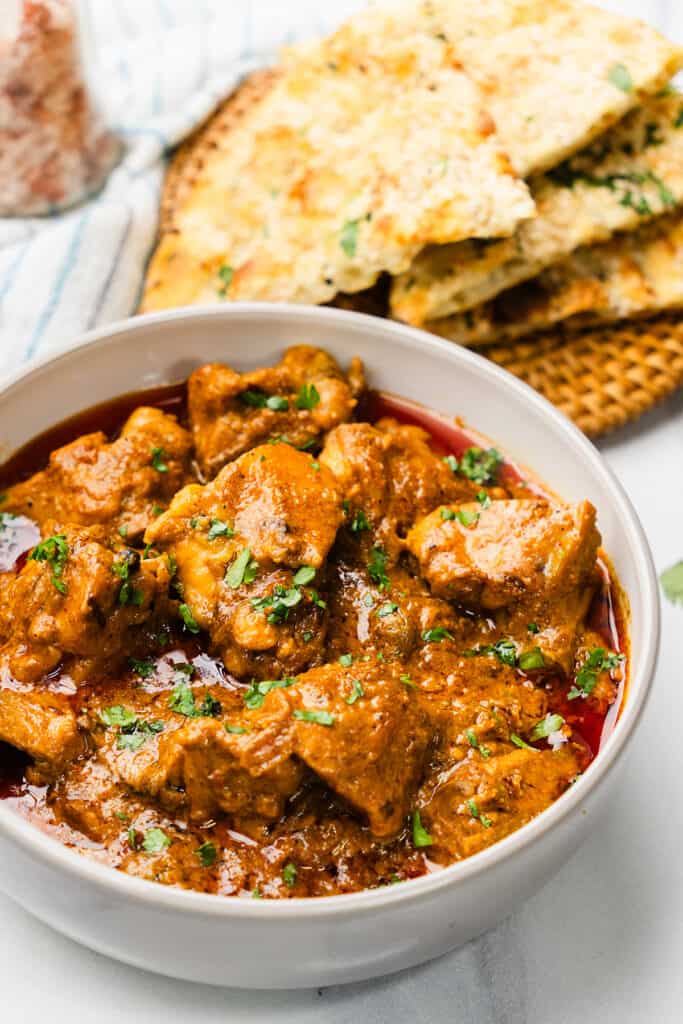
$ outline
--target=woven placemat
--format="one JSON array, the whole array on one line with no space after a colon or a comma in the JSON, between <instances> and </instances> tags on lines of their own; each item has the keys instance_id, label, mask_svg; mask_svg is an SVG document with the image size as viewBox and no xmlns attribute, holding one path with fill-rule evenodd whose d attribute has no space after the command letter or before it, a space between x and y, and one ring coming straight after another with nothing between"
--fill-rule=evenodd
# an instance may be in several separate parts
<instances>
[{"instance_id":1,"label":"woven placemat","mask_svg":"<svg viewBox=\"0 0 683 1024\"><path fill-rule=\"evenodd\" d=\"M558 330L519 343L487 348L481 352L531 385L565 413L588 435L597 436L637 418L675 391L683 382L683 315L679 313L644 321L634 321L571 333Z\"/></svg>"}]
</instances>

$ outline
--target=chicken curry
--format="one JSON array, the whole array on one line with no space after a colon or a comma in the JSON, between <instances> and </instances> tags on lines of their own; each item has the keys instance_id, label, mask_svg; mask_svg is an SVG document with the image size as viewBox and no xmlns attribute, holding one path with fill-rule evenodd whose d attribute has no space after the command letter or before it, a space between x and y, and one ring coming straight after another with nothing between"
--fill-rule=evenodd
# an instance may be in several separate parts
<instances>
[{"instance_id":1,"label":"chicken curry","mask_svg":"<svg viewBox=\"0 0 683 1024\"><path fill-rule=\"evenodd\" d=\"M321 348L288 348L277 366L240 373L223 364L202 365L185 384L126 396L67 421L21 450L0 472L0 796L43 830L82 854L136 876L199 891L254 898L331 895L401 882L476 854L520 827L549 806L586 770L618 711L627 677L620 597L600 545L595 509L587 502L564 505L467 429L414 404L367 390L358 359L345 371Z\"/></svg>"}]
</instances>

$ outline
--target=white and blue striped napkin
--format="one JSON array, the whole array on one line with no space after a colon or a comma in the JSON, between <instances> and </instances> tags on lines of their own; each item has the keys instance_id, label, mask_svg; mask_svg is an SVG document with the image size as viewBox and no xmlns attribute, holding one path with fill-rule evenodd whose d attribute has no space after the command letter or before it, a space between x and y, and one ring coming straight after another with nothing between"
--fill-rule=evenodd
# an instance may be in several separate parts
<instances>
[{"instance_id":1,"label":"white and blue striped napkin","mask_svg":"<svg viewBox=\"0 0 683 1024\"><path fill-rule=\"evenodd\" d=\"M24 361L68 344L85 330L130 315L136 308L146 263L154 241L166 153L195 127L248 70L272 61L280 45L327 32L348 13L365 5L363 0L339 0L332 6L315 0L90 0L82 5L92 52L95 83L108 120L125 141L126 153L101 194L77 208L50 218L0 219L0 375L14 369Z\"/></svg>"}]
</instances>

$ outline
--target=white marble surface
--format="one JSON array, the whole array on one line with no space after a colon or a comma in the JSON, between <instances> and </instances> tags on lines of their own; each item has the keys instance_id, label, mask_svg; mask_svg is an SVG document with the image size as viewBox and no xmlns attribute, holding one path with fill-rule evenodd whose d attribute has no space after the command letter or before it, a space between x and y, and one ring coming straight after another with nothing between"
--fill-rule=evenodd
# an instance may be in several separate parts
<instances>
[{"instance_id":1,"label":"white marble surface","mask_svg":"<svg viewBox=\"0 0 683 1024\"><path fill-rule=\"evenodd\" d=\"M461 950L428 965L389 978L348 987L296 993L253 993L202 987L156 977L110 961L73 944L32 919L0 895L0 1020L31 1024L49 1017L52 1024L65 1024L92 1016L101 1024L137 1021L168 1024L224 1022L362 1024L445 1022L455 1024L677 1024L683 1018L683 892L680 843L683 838L683 698L681 694L683 609L664 607L663 645L654 693L616 795L602 826L553 882L500 927ZM641 422L606 441L601 447L636 504L651 541L658 570L683 557L683 393ZM603 6L650 20L683 42L683 2L676 0L603 0Z\"/></svg>"}]
</instances>

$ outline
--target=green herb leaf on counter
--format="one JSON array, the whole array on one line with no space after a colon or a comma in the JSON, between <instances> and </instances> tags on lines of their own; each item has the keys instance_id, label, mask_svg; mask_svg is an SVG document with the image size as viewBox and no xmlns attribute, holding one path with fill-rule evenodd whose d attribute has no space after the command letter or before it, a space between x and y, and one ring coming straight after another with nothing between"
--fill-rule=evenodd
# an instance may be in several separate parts
<instances>
[{"instance_id":1,"label":"green herb leaf on counter","mask_svg":"<svg viewBox=\"0 0 683 1024\"><path fill-rule=\"evenodd\" d=\"M151 449L152 463L153 468L160 473L164 473L168 472L168 465L163 461L167 457L163 447L155 447Z\"/></svg>"},{"instance_id":2,"label":"green herb leaf on counter","mask_svg":"<svg viewBox=\"0 0 683 1024\"><path fill-rule=\"evenodd\" d=\"M297 720L329 727L333 725L335 721L335 716L326 710L295 709L292 716Z\"/></svg>"},{"instance_id":3,"label":"green herb leaf on counter","mask_svg":"<svg viewBox=\"0 0 683 1024\"><path fill-rule=\"evenodd\" d=\"M433 844L433 840L429 832L422 826L420 811L414 810L412 817L412 834L414 847L423 848Z\"/></svg>"},{"instance_id":4,"label":"green herb leaf on counter","mask_svg":"<svg viewBox=\"0 0 683 1024\"><path fill-rule=\"evenodd\" d=\"M314 384L303 383L297 395L296 402L297 409L302 410L311 410L319 404L321 399L318 391Z\"/></svg>"},{"instance_id":5,"label":"green herb leaf on counter","mask_svg":"<svg viewBox=\"0 0 683 1024\"><path fill-rule=\"evenodd\" d=\"M633 89L633 81L630 73L627 67L622 63L616 63L609 69L607 77L610 82L617 88L626 93L630 93Z\"/></svg>"},{"instance_id":6,"label":"green herb leaf on counter","mask_svg":"<svg viewBox=\"0 0 683 1024\"><path fill-rule=\"evenodd\" d=\"M66 594L66 586L61 577L64 571L69 554L69 548L64 534L55 534L39 543L29 554L28 559L33 561L46 562L52 569L51 582L61 595Z\"/></svg>"},{"instance_id":7,"label":"green herb leaf on counter","mask_svg":"<svg viewBox=\"0 0 683 1024\"><path fill-rule=\"evenodd\" d=\"M662 589L666 597L671 603L683 605L683 559L660 574L660 580Z\"/></svg>"}]
</instances>

